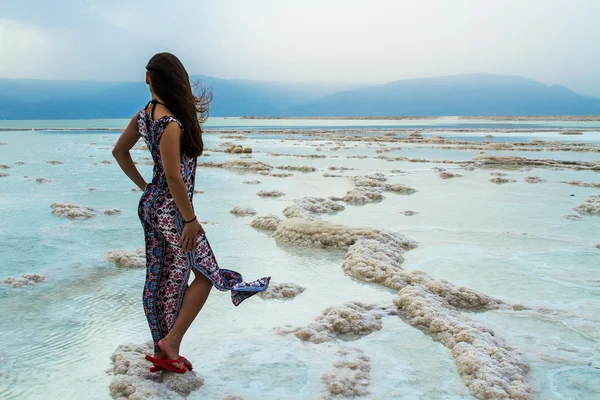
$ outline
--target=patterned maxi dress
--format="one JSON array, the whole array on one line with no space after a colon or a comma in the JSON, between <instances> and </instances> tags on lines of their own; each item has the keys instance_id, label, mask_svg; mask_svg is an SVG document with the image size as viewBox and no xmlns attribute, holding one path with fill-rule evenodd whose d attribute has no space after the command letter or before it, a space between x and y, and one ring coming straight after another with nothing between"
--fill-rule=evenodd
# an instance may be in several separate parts
<instances>
[{"instance_id":1,"label":"patterned maxi dress","mask_svg":"<svg viewBox=\"0 0 600 400\"><path fill-rule=\"evenodd\" d=\"M241 274L232 270L220 269L205 234L199 233L195 250L187 253L177 245L183 228L183 219L170 193L160 155L159 142L167 124L174 122L182 126L181 122L170 115L154 121L144 107L139 113L137 119L137 129L148 146L154 161L153 178L146 188L139 202L138 213L144 229L145 236L147 269L143 297L144 310L152 333L155 351L159 351L158 343L171 329L179 312L188 284L191 268L201 273L211 281L214 287L221 291L230 290L233 304L237 306L244 300L259 292L267 289L271 277L265 277L252 282L244 282ZM193 200L197 159L181 154L181 172L190 200Z\"/></svg>"}]
</instances>

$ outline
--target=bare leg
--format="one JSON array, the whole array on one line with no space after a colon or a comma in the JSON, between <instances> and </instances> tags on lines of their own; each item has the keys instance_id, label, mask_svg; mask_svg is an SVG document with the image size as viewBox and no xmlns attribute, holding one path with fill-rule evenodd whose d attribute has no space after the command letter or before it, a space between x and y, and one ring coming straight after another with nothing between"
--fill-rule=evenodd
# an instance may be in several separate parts
<instances>
[{"instance_id":1,"label":"bare leg","mask_svg":"<svg viewBox=\"0 0 600 400\"><path fill-rule=\"evenodd\" d=\"M184 335L204 305L209 295L212 288L212 282L200 273L194 270L195 278L186 291L181 309L172 328L167 335L162 339L158 343L161 349L169 359L177 359L179 356L179 348ZM183 362L172 364L179 368L183 368Z\"/></svg>"}]
</instances>

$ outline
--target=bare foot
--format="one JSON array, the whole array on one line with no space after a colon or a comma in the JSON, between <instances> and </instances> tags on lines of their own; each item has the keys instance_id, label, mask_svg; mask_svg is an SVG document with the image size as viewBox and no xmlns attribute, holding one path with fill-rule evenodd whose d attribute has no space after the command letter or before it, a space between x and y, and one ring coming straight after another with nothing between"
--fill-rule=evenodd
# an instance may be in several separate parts
<instances>
[{"instance_id":1,"label":"bare foot","mask_svg":"<svg viewBox=\"0 0 600 400\"><path fill-rule=\"evenodd\" d=\"M171 342L167 341L166 337L158 341L158 345L164 354L166 359L173 360L177 360L179 357L179 348L174 346L173 346ZM170 364L179 369L183 369L185 367L182 361L170 363Z\"/></svg>"}]
</instances>

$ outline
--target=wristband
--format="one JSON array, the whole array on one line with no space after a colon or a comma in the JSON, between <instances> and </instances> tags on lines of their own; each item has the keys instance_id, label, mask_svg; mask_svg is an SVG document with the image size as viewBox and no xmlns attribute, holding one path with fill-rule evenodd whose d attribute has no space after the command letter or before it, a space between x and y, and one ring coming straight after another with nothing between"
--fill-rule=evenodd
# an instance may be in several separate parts
<instances>
[{"instance_id":1,"label":"wristband","mask_svg":"<svg viewBox=\"0 0 600 400\"><path fill-rule=\"evenodd\" d=\"M197 218L197 216L194 216L194 218L188 221L185 221L184 219L184 223L187 224L192 222L196 220Z\"/></svg>"}]
</instances>

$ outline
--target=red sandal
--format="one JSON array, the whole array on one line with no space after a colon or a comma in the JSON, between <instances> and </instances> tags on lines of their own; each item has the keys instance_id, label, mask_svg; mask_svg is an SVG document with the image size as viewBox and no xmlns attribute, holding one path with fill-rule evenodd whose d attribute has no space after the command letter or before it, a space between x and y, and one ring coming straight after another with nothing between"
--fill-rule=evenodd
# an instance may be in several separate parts
<instances>
[{"instance_id":1,"label":"red sandal","mask_svg":"<svg viewBox=\"0 0 600 400\"><path fill-rule=\"evenodd\" d=\"M193 369L193 365L184 357L180 356L178 360L179 361L183 361L184 365L187 369L187 370L192 371ZM150 372L158 372L164 370L164 368L156 365L150 368ZM155 359L154 357L148 356L149 357L153 359Z\"/></svg>"},{"instance_id":2,"label":"red sandal","mask_svg":"<svg viewBox=\"0 0 600 400\"><path fill-rule=\"evenodd\" d=\"M156 358L146 354L145 358L149 361L153 363L156 367L160 367L161 369L165 369L173 372L182 374L186 372L188 368L178 368L172 365L172 363L179 362L184 358L181 356L175 360L168 360Z\"/></svg>"}]
</instances>

